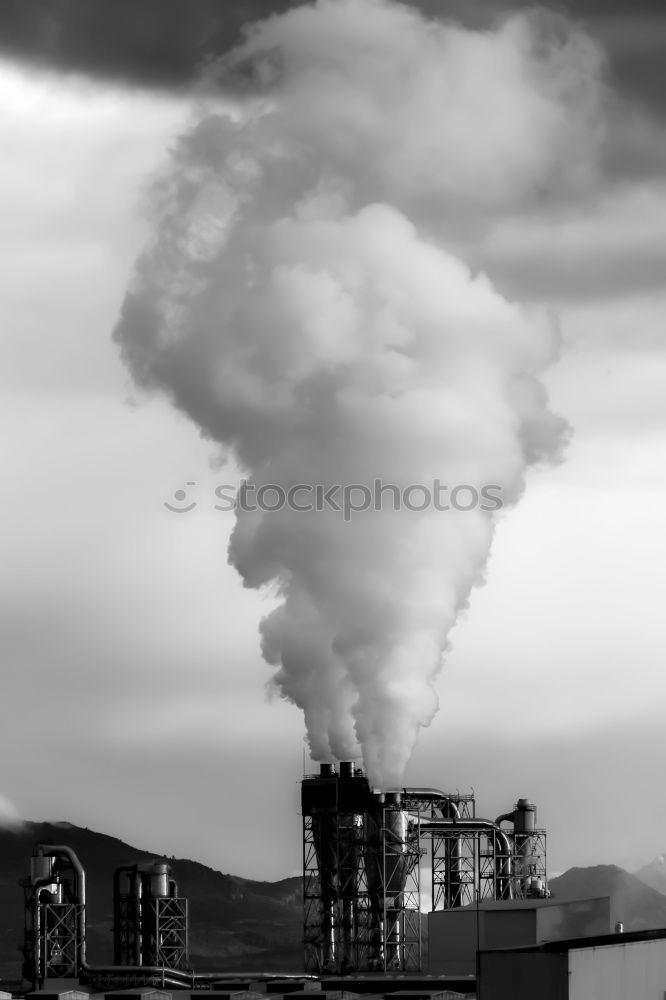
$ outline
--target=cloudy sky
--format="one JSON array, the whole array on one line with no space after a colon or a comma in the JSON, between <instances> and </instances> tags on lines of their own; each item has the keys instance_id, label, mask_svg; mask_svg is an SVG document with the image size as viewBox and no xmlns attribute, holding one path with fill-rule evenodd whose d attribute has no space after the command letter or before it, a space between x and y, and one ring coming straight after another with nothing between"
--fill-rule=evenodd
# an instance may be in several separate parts
<instances>
[{"instance_id":1,"label":"cloudy sky","mask_svg":"<svg viewBox=\"0 0 666 1000\"><path fill-rule=\"evenodd\" d=\"M112 337L139 253L156 238L150 188L179 136L200 113L199 67L238 43L243 22L289 6L286 2L200 3L15 0L0 10L0 95L5 137L0 197L4 267L1 293L3 469L1 552L2 771L0 813L34 819L67 820L115 835L146 849L195 858L227 872L270 879L298 872L300 861L299 783L306 759L302 712L265 689L271 671L261 658L258 625L276 603L273 591L247 589L226 555L234 515L214 508L214 487L239 482L240 468L162 395L137 388ZM562 351L544 375L552 406L573 428L565 462L528 471L525 496L499 520L483 585L450 633L450 649L436 684L441 710L421 736L406 773L408 783L476 791L479 815L494 817L523 795L534 799L549 834L549 868L612 862L634 869L666 849L666 799L660 791L666 748L664 731L666 628L660 599L666 590L666 347L663 330L666 229L666 115L658 86L666 23L660 4L586 0L572 10L591 42L576 54L582 100L591 104L584 133L571 135L538 197L522 188L520 157L513 175L501 135L528 149L538 141L505 111L496 141L507 184L492 202L493 172L447 210L448 247L475 272L485 272L504 298L550 316L561 332ZM474 30L500 31L500 4L421 0L419 10ZM480 72L487 101L502 82L502 60ZM196 508L176 515L163 506L183 488ZM475 164L487 155L481 136L469 145Z\"/></svg>"}]
</instances>

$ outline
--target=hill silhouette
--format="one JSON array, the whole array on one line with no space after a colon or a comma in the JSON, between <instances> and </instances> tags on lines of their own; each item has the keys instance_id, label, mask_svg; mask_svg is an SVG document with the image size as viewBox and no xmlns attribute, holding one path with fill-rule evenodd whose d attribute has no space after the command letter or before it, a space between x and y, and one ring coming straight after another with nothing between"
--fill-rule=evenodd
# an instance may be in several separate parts
<instances>
[{"instance_id":1,"label":"hill silhouette","mask_svg":"<svg viewBox=\"0 0 666 1000\"><path fill-rule=\"evenodd\" d=\"M302 878L294 877L270 883L225 874L191 860L170 858L131 846L118 839L67 823L25 823L18 829L0 829L0 907L4 918L0 927L0 978L10 981L20 978L21 956L18 950L23 938L23 891L17 883L28 874L33 846L37 843L65 844L75 851L86 871L87 898L88 956L91 964L109 964L113 957L112 931L113 921L112 875L117 866L157 860L169 861L181 895L189 899L190 931L190 964L198 971L235 972L245 970L302 973ZM666 927L666 895L653 886L666 883L663 863L657 859L633 875L614 865L570 869L550 882L552 898L573 899L611 896L611 922L622 921L626 931Z\"/></svg>"},{"instance_id":2,"label":"hill silhouette","mask_svg":"<svg viewBox=\"0 0 666 1000\"><path fill-rule=\"evenodd\" d=\"M113 958L113 871L120 865L156 860L169 861L181 894L189 899L190 939L190 963L198 971L235 971L241 969L259 969L292 972L302 972L302 880L296 876L273 883L256 881L222 873L191 860L169 858L130 846L118 839L67 823L42 823L26 822L20 829L0 829L0 907L4 918L0 927L0 978L14 980L20 977L21 956L17 950L23 939L23 891L17 883L28 874L33 846L37 843L65 844L74 850L85 869L87 886L87 953L91 964L109 964Z\"/></svg>"},{"instance_id":3,"label":"hill silhouette","mask_svg":"<svg viewBox=\"0 0 666 1000\"><path fill-rule=\"evenodd\" d=\"M560 876L549 881L549 887L553 898L574 899L609 896L611 900L611 923L622 922L625 931L635 931L658 928L666 928L666 895L647 885L637 877L614 865L601 865L584 868L571 868Z\"/></svg>"},{"instance_id":4,"label":"hill silhouette","mask_svg":"<svg viewBox=\"0 0 666 1000\"><path fill-rule=\"evenodd\" d=\"M642 882L654 889L662 893L666 894L666 854L660 854L649 863L634 873Z\"/></svg>"}]
</instances>

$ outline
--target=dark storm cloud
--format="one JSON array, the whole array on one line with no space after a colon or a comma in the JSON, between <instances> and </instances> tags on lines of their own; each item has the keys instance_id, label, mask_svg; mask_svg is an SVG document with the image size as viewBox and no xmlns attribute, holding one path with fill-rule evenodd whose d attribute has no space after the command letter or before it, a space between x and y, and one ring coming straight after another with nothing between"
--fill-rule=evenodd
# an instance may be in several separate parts
<instances>
[{"instance_id":1,"label":"dark storm cloud","mask_svg":"<svg viewBox=\"0 0 666 1000\"><path fill-rule=\"evenodd\" d=\"M193 82L207 61L228 51L242 40L245 25L304 4L309 0L65 0L0 0L0 55L64 72L78 72L102 80L119 81L134 87L183 91ZM609 180L654 178L662 175L666 118L662 54L666 49L666 11L662 0L636 0L629 10L621 0L544 0L543 5L568 14L583 25L607 53L604 75L609 85L608 131L603 153L603 172ZM473 29L488 29L512 9L533 7L531 0L403 0L429 17L453 21Z\"/></svg>"},{"instance_id":2,"label":"dark storm cloud","mask_svg":"<svg viewBox=\"0 0 666 1000\"><path fill-rule=\"evenodd\" d=\"M180 87L192 80L202 62L231 48L240 38L243 25L301 4L304 0L136 0L4 0L0 5L0 51L8 56L128 82L161 87ZM618 0L559 0L545 5L568 10L606 44L611 54L610 76L628 94L659 110L664 105L661 60L666 27L663 0L635 0L627 14L627 4ZM525 0L408 0L408 4L422 10L426 15L454 19L472 27L484 27L509 8L532 6Z\"/></svg>"},{"instance_id":3,"label":"dark storm cloud","mask_svg":"<svg viewBox=\"0 0 666 1000\"><path fill-rule=\"evenodd\" d=\"M629 12L619 13L606 13L588 18L588 30L599 39L609 55L609 75L611 84L617 92L641 104L660 117L666 117L666 100L664 88L663 54L666 49L666 13L662 3L660 11L651 11L647 2L642 9L639 4Z\"/></svg>"},{"instance_id":4,"label":"dark storm cloud","mask_svg":"<svg viewBox=\"0 0 666 1000\"><path fill-rule=\"evenodd\" d=\"M10 57L25 59L48 66L144 85L163 87L181 87L191 81L206 58L226 51L239 41L242 25L296 5L294 0L122 0L4 0L0 6L0 51Z\"/></svg>"}]
</instances>

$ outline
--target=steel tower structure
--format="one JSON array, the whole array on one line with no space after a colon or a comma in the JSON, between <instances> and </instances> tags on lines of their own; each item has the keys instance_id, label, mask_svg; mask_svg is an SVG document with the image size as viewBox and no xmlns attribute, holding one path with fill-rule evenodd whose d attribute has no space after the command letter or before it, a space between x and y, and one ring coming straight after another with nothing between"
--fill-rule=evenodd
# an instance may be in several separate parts
<instances>
[{"instance_id":1,"label":"steel tower structure","mask_svg":"<svg viewBox=\"0 0 666 1000\"><path fill-rule=\"evenodd\" d=\"M403 810L398 796L373 796L366 778L351 762L342 762L338 775L330 765L322 764L320 774L302 781L304 890L304 938L306 971L315 973L420 968L420 842L417 812Z\"/></svg>"},{"instance_id":2,"label":"steel tower structure","mask_svg":"<svg viewBox=\"0 0 666 1000\"><path fill-rule=\"evenodd\" d=\"M152 864L126 866L116 869L114 876L114 961L116 965L137 967L150 966L181 970L188 967L188 901L178 895L178 888L167 863L157 862Z\"/></svg>"},{"instance_id":3,"label":"steel tower structure","mask_svg":"<svg viewBox=\"0 0 666 1000\"><path fill-rule=\"evenodd\" d=\"M30 875L21 881L24 892L25 914L23 952L23 976L37 987L49 978L76 978L85 959L85 874L74 852L62 845L37 845L31 858Z\"/></svg>"},{"instance_id":4,"label":"steel tower structure","mask_svg":"<svg viewBox=\"0 0 666 1000\"><path fill-rule=\"evenodd\" d=\"M373 793L363 773L350 762L342 762L338 773L331 764L322 764L318 775L304 777L302 784L305 966L307 972L388 971L419 970L421 963L421 865L431 862L432 910L463 907L484 899L505 900L547 895L545 831L536 827L536 808L527 799L520 799L512 811L492 821L476 817L474 796L428 788L407 788L384 794Z\"/></svg>"}]
</instances>

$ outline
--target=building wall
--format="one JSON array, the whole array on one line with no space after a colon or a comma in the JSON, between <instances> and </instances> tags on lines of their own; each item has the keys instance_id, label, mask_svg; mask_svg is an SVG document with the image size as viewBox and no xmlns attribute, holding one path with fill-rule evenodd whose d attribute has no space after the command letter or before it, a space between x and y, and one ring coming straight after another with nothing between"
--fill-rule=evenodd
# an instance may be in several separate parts
<instances>
[{"instance_id":1,"label":"building wall","mask_svg":"<svg viewBox=\"0 0 666 1000\"><path fill-rule=\"evenodd\" d=\"M534 908L486 910L469 908L440 911L429 914L428 925L428 940L429 972L433 974L462 975L475 975L477 942L481 950L520 946L535 943L536 923Z\"/></svg>"},{"instance_id":2,"label":"building wall","mask_svg":"<svg viewBox=\"0 0 666 1000\"><path fill-rule=\"evenodd\" d=\"M475 910L469 909L438 911L428 914L428 954L429 972L435 975L474 975L476 970L477 926Z\"/></svg>"},{"instance_id":3,"label":"building wall","mask_svg":"<svg viewBox=\"0 0 666 1000\"><path fill-rule=\"evenodd\" d=\"M666 938L646 941L621 943L601 947L572 950L569 954L570 989L569 1000L663 1000L666 990Z\"/></svg>"},{"instance_id":4,"label":"building wall","mask_svg":"<svg viewBox=\"0 0 666 1000\"><path fill-rule=\"evenodd\" d=\"M535 952L505 951L484 953L480 954L479 996L484 1000L567 1000L568 992L568 970L566 954ZM623 1000L633 1000L632 996L628 995Z\"/></svg>"},{"instance_id":5,"label":"building wall","mask_svg":"<svg viewBox=\"0 0 666 1000\"><path fill-rule=\"evenodd\" d=\"M520 946L529 943L534 943L536 939L536 914L534 909L523 909L521 910L492 910L481 913L481 923L480 946L481 950L488 950Z\"/></svg>"},{"instance_id":6,"label":"building wall","mask_svg":"<svg viewBox=\"0 0 666 1000\"><path fill-rule=\"evenodd\" d=\"M451 910L441 910L428 914L429 956L429 970L432 974L473 975L476 967L476 950L489 951L494 949L529 946L548 941L603 935L610 932L611 910L608 896L592 899L573 901L540 900L508 902L504 904L482 904L478 910L473 906Z\"/></svg>"}]
</instances>

